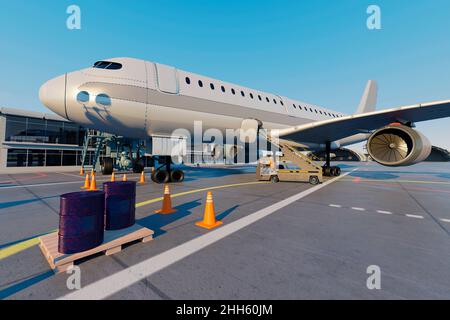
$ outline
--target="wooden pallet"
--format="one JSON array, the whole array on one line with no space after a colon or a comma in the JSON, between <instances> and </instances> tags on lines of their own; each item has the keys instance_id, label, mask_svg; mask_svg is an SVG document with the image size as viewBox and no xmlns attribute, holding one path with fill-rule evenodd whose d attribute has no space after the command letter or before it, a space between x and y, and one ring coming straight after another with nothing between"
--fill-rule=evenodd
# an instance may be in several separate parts
<instances>
[{"instance_id":1,"label":"wooden pallet","mask_svg":"<svg viewBox=\"0 0 450 320\"><path fill-rule=\"evenodd\" d=\"M153 231L144 227L135 224L134 226L125 229L112 231L105 231L104 238L104 242L99 246L83 252L72 254L62 254L58 252L58 232L53 233L40 237L40 247L49 264L56 274L57 273L64 272L73 265L75 261L84 258L91 256L97 253L104 252L107 256L112 255L122 250L122 245L138 240L144 243L151 241L154 233Z\"/></svg>"}]
</instances>

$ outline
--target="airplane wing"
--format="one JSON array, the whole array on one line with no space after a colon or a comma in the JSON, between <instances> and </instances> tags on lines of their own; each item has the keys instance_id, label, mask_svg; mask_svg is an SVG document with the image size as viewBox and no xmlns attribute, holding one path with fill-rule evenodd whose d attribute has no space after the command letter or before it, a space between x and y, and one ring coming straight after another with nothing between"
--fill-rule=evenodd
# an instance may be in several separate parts
<instances>
[{"instance_id":1,"label":"airplane wing","mask_svg":"<svg viewBox=\"0 0 450 320\"><path fill-rule=\"evenodd\" d=\"M368 133L394 122L399 122L404 124L443 118L450 117L450 100L427 103L390 109L381 110L326 120L279 130L279 137L288 140L313 143L321 143L330 142L361 133Z\"/></svg>"}]
</instances>

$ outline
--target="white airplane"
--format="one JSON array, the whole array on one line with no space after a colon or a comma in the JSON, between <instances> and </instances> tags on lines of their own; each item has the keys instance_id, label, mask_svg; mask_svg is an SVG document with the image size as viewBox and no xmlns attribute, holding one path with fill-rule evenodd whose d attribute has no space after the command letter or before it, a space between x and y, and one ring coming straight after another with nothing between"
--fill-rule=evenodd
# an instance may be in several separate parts
<instances>
[{"instance_id":1,"label":"white airplane","mask_svg":"<svg viewBox=\"0 0 450 320\"><path fill-rule=\"evenodd\" d=\"M132 138L145 138L155 135L169 135L178 128L184 128L192 132L195 121L202 121L204 129L216 128L221 130L260 127L269 131L277 128L280 138L293 144L315 150L326 149L328 157L326 167L330 167L329 156L330 150L367 140L367 149L372 159L385 166L406 166L425 160L430 153L432 146L426 137L414 129L414 122L450 117L450 100L407 106L376 111L377 87L375 81L369 81L356 113L352 115L346 115L320 106L249 88L177 69L163 64L129 58L115 58L97 62L91 67L62 75L45 83L40 90L40 99L44 105L64 118L87 127Z\"/></svg>"}]
</instances>

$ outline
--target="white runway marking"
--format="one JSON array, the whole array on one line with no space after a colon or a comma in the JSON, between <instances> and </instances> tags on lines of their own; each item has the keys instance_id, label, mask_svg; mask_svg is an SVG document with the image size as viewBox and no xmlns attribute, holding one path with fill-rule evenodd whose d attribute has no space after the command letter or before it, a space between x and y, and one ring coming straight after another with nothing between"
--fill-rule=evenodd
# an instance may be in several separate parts
<instances>
[{"instance_id":1,"label":"white runway marking","mask_svg":"<svg viewBox=\"0 0 450 320\"><path fill-rule=\"evenodd\" d=\"M444 222L450 223L450 219L439 219Z\"/></svg>"},{"instance_id":2,"label":"white runway marking","mask_svg":"<svg viewBox=\"0 0 450 320\"><path fill-rule=\"evenodd\" d=\"M420 215L418 215L406 214L407 217L419 219L424 219L424 217Z\"/></svg>"},{"instance_id":3,"label":"white runway marking","mask_svg":"<svg viewBox=\"0 0 450 320\"><path fill-rule=\"evenodd\" d=\"M329 204L329 207L342 208L342 206L341 205Z\"/></svg>"},{"instance_id":4,"label":"white runway marking","mask_svg":"<svg viewBox=\"0 0 450 320\"><path fill-rule=\"evenodd\" d=\"M68 294L58 299L61 300L76 300L83 299L95 300L104 299L128 287L141 280L146 278L167 267L199 251L224 238L248 226L293 203L309 195L350 174L352 172L348 172L339 177L333 179L304 191L240 219L222 227L155 256L121 271L86 286L80 290Z\"/></svg>"},{"instance_id":5,"label":"white runway marking","mask_svg":"<svg viewBox=\"0 0 450 320\"><path fill-rule=\"evenodd\" d=\"M357 211L364 211L367 209L363 208L357 207L353 207L350 209Z\"/></svg>"},{"instance_id":6,"label":"white runway marking","mask_svg":"<svg viewBox=\"0 0 450 320\"><path fill-rule=\"evenodd\" d=\"M379 210L376 211L379 213L388 215L392 215L393 213L389 211Z\"/></svg>"}]
</instances>

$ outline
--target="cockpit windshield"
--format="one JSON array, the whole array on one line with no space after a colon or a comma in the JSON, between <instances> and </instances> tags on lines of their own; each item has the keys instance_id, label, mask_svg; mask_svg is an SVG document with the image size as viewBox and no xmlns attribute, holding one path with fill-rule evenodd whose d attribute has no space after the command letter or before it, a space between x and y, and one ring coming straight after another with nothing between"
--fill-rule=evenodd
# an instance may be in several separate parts
<instances>
[{"instance_id":1,"label":"cockpit windshield","mask_svg":"<svg viewBox=\"0 0 450 320\"><path fill-rule=\"evenodd\" d=\"M118 70L122 68L122 64L114 62L104 61L99 61L94 64L93 68L103 69L114 70Z\"/></svg>"}]
</instances>

